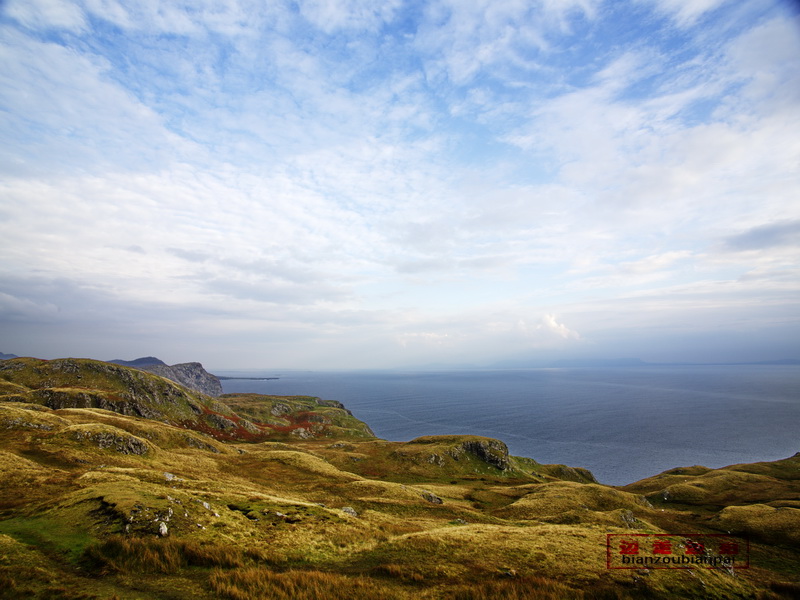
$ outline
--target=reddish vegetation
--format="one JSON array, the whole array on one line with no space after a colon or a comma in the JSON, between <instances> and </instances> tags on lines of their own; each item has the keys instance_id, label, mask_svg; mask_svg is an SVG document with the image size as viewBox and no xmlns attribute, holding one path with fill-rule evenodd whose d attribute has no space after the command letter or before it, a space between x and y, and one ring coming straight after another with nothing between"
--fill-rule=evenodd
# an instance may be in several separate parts
<instances>
[{"instance_id":1,"label":"reddish vegetation","mask_svg":"<svg viewBox=\"0 0 800 600\"><path fill-rule=\"evenodd\" d=\"M260 442L271 438L273 433L288 434L302 428L314 432L315 437L327 431L327 425L319 422L313 422L309 420L312 416L318 414L311 411L305 411L286 415L285 418L290 421L289 425L276 425L250 420L251 423L260 429L263 433L254 433L241 425L242 418L234 414L223 414L212 410L207 407L203 407L203 415L213 415L235 423L236 427L229 430L222 430L212 427L202 420L196 420L184 421L179 424L184 427L204 433L220 441Z\"/></svg>"}]
</instances>

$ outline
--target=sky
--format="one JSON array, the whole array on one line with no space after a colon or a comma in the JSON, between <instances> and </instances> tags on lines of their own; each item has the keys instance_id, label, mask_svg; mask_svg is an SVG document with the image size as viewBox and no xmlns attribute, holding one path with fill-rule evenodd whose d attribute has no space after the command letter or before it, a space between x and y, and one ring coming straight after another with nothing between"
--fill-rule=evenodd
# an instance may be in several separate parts
<instances>
[{"instance_id":1,"label":"sky","mask_svg":"<svg viewBox=\"0 0 800 600\"><path fill-rule=\"evenodd\" d=\"M110 359L154 355L171 364L196 360L214 369L302 368L335 369L541 365L557 359L634 357L653 362L724 362L800 358L800 7L790 0L171 0L0 0L0 352L44 358L71 356Z\"/></svg>"}]
</instances>

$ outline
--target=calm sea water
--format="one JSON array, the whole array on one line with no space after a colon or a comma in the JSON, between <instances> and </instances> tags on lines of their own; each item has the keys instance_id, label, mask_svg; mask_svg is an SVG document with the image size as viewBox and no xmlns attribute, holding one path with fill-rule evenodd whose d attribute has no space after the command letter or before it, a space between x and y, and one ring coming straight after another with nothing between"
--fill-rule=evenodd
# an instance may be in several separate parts
<instances>
[{"instance_id":1,"label":"calm sea water","mask_svg":"<svg viewBox=\"0 0 800 600\"><path fill-rule=\"evenodd\" d=\"M787 458L800 450L800 368L793 366L667 366L605 369L548 369L421 372L216 372L220 375L280 377L271 381L223 380L224 392L252 392L281 395L309 395L341 401L358 418L368 423L378 437L399 442L431 434L473 434L498 438L507 443L513 455L530 457L542 463L561 463L590 469L601 483L624 485L670 468L698 464L714 468L731 464Z\"/></svg>"}]
</instances>

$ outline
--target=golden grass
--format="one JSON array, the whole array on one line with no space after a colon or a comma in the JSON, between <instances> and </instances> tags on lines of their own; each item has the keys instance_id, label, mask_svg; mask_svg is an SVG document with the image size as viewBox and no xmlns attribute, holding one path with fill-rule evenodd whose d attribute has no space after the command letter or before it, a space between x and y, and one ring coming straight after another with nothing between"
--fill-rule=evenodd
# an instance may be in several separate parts
<instances>
[{"instance_id":1,"label":"golden grass","mask_svg":"<svg viewBox=\"0 0 800 600\"><path fill-rule=\"evenodd\" d=\"M266 461L274 461L291 468L328 479L343 481L357 481L362 479L361 477L341 470L335 467L325 460L304 452L280 450L269 451L258 454L259 459Z\"/></svg>"},{"instance_id":2,"label":"golden grass","mask_svg":"<svg viewBox=\"0 0 800 600\"><path fill-rule=\"evenodd\" d=\"M49 431L67 426L70 423L64 419L57 416L47 409L43 411L26 408L37 405L7 403L0 403L0 431L5 430L18 430Z\"/></svg>"},{"instance_id":3,"label":"golden grass","mask_svg":"<svg viewBox=\"0 0 800 600\"><path fill-rule=\"evenodd\" d=\"M493 512L495 516L514 519L532 519L555 518L571 512L577 515L587 511L598 511L602 512L623 509L640 512L648 512L647 503L639 496L597 484L582 484L571 482L551 482L530 487L527 494L510 504Z\"/></svg>"},{"instance_id":4,"label":"golden grass","mask_svg":"<svg viewBox=\"0 0 800 600\"><path fill-rule=\"evenodd\" d=\"M234 600L392 600L406 596L389 590L386 586L364 577L354 577L318 571L305 571L295 570L279 573L263 568L252 568L233 571L215 570L209 581L211 588L219 597Z\"/></svg>"},{"instance_id":5,"label":"golden grass","mask_svg":"<svg viewBox=\"0 0 800 600\"><path fill-rule=\"evenodd\" d=\"M239 548L215 544L203 544L188 540L148 538L113 535L102 542L88 546L84 551L82 561L85 567L96 573L122 572L127 573L174 574L188 567L225 568L240 568L255 560L263 560L265 556L256 552L247 552Z\"/></svg>"},{"instance_id":6,"label":"golden grass","mask_svg":"<svg viewBox=\"0 0 800 600\"><path fill-rule=\"evenodd\" d=\"M337 491L345 498L362 500L366 502L386 502L400 505L423 504L427 502L422 495L422 491L414 487L397 483L369 480L358 480L339 487Z\"/></svg>"},{"instance_id":7,"label":"golden grass","mask_svg":"<svg viewBox=\"0 0 800 600\"><path fill-rule=\"evenodd\" d=\"M585 598L583 592L576 590L556 581L538 577L505 577L507 578L479 582L468 585L456 586L452 589L444 591L441 596L442 600L575 600Z\"/></svg>"},{"instance_id":8,"label":"golden grass","mask_svg":"<svg viewBox=\"0 0 800 600\"><path fill-rule=\"evenodd\" d=\"M626 486L622 489L636 493L647 494L649 499L661 506L668 506L672 504L682 504L692 506L720 506L760 503L767 501L792 500L797 499L797 488L800 477L800 455L768 463L756 463L749 465L735 465L714 470L703 467L693 467L674 469L653 477Z\"/></svg>"},{"instance_id":9,"label":"golden grass","mask_svg":"<svg viewBox=\"0 0 800 600\"><path fill-rule=\"evenodd\" d=\"M783 544L800 547L800 509L787 507L777 508L761 504L746 506L732 506L724 508L712 522L719 530L730 531L740 534L746 534L755 538L771 543Z\"/></svg>"}]
</instances>

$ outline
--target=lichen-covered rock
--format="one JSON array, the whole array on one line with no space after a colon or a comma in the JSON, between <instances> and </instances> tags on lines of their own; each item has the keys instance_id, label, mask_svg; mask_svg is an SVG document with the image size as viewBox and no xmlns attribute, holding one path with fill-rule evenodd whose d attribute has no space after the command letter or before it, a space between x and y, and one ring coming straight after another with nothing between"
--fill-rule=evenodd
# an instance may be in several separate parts
<instances>
[{"instance_id":1,"label":"lichen-covered rock","mask_svg":"<svg viewBox=\"0 0 800 600\"><path fill-rule=\"evenodd\" d=\"M147 455L152 449L148 442L121 429L104 425L86 424L87 425L71 426L58 433L74 441L95 445L102 450L112 450L124 455Z\"/></svg>"},{"instance_id":2,"label":"lichen-covered rock","mask_svg":"<svg viewBox=\"0 0 800 600\"><path fill-rule=\"evenodd\" d=\"M206 416L207 421L211 423L214 428L224 430L230 430L236 428L237 424L233 421L227 418L215 413L211 413Z\"/></svg>"},{"instance_id":3,"label":"lichen-covered rock","mask_svg":"<svg viewBox=\"0 0 800 600\"><path fill-rule=\"evenodd\" d=\"M281 417L290 413L294 410L286 404L282 403L277 403L272 406L270 411L273 416L277 417Z\"/></svg>"},{"instance_id":4,"label":"lichen-covered rock","mask_svg":"<svg viewBox=\"0 0 800 600\"><path fill-rule=\"evenodd\" d=\"M507 470L510 465L508 448L505 443L499 440L491 439L482 440L472 440L464 442L462 446L466 451L501 470Z\"/></svg>"}]
</instances>

